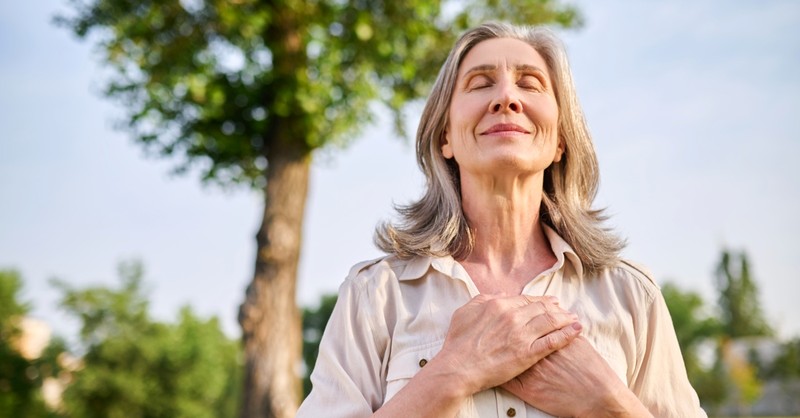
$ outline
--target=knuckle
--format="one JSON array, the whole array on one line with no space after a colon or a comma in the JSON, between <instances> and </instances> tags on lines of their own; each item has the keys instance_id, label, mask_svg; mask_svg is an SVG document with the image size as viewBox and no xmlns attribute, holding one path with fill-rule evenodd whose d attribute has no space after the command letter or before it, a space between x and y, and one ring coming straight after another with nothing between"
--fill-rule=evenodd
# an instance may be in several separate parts
<instances>
[{"instance_id":1,"label":"knuckle","mask_svg":"<svg viewBox=\"0 0 800 418\"><path fill-rule=\"evenodd\" d=\"M559 320L558 319L554 314L550 312L546 312L546 313L542 315L544 316L547 323L552 329L554 329L558 328L559 324Z\"/></svg>"},{"instance_id":2,"label":"knuckle","mask_svg":"<svg viewBox=\"0 0 800 418\"><path fill-rule=\"evenodd\" d=\"M552 311L552 307L545 302L547 301L541 300L540 299L537 303L539 308L542 312L548 312Z\"/></svg>"},{"instance_id":3,"label":"knuckle","mask_svg":"<svg viewBox=\"0 0 800 418\"><path fill-rule=\"evenodd\" d=\"M512 326L520 323L518 316L514 314L515 313L510 311L506 311L501 313L497 316L499 320L500 326L508 327L509 330Z\"/></svg>"},{"instance_id":4,"label":"knuckle","mask_svg":"<svg viewBox=\"0 0 800 418\"><path fill-rule=\"evenodd\" d=\"M544 341L544 345L545 349L549 352L555 351L558 347L558 340L555 335L551 334L548 335L544 337L543 336Z\"/></svg>"},{"instance_id":5,"label":"knuckle","mask_svg":"<svg viewBox=\"0 0 800 418\"><path fill-rule=\"evenodd\" d=\"M485 303L486 307L486 308L490 313L494 313L498 314L504 311L502 301L499 299L490 299Z\"/></svg>"}]
</instances>

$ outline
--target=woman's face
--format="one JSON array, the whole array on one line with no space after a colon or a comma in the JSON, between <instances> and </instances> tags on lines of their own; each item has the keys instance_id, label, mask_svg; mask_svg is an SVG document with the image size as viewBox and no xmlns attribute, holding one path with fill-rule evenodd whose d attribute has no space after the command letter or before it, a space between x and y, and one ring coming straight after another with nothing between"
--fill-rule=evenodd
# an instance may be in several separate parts
<instances>
[{"instance_id":1,"label":"woman's face","mask_svg":"<svg viewBox=\"0 0 800 418\"><path fill-rule=\"evenodd\" d=\"M455 158L462 176L471 174L496 176L506 172L513 175L541 173L554 161L559 161L563 152L563 147L558 141L557 125L558 119L558 108L547 66L540 54L530 45L522 41L509 38L498 38L484 41L474 46L464 58L459 68L456 84L449 110L449 118L442 150L444 158Z\"/></svg>"}]
</instances>

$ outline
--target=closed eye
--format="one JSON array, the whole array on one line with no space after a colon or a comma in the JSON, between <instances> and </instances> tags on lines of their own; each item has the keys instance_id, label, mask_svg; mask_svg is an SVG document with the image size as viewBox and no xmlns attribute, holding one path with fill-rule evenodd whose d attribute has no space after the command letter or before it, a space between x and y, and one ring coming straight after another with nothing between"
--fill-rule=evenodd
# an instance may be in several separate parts
<instances>
[{"instance_id":1,"label":"closed eye","mask_svg":"<svg viewBox=\"0 0 800 418\"><path fill-rule=\"evenodd\" d=\"M477 75L471 78L470 78L467 84L467 90L473 90L480 89L490 87L494 85L494 81L486 75Z\"/></svg>"},{"instance_id":2,"label":"closed eye","mask_svg":"<svg viewBox=\"0 0 800 418\"><path fill-rule=\"evenodd\" d=\"M545 91L545 86L541 79L534 75L530 74L526 74L521 77L517 83L518 86L525 89L536 91Z\"/></svg>"}]
</instances>

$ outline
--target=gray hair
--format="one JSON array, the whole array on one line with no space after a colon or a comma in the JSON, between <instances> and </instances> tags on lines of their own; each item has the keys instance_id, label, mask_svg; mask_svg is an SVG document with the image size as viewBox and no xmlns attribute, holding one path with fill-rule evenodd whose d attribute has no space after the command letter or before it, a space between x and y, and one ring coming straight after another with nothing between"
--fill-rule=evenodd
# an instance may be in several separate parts
<instances>
[{"instance_id":1,"label":"gray hair","mask_svg":"<svg viewBox=\"0 0 800 418\"><path fill-rule=\"evenodd\" d=\"M426 179L426 189L422 199L405 206L395 206L401 218L399 224L383 223L376 228L375 243L382 250L402 258L417 256L441 256L450 255L457 259L463 259L473 250L474 236L462 209L458 166L453 159L445 159L441 153L441 146L448 120L450 103L455 87L459 66L466 55L477 44L488 39L509 38L520 40L529 44L544 58L551 76L559 112L558 127L559 138L565 149L562 159L545 170L542 206L540 210L541 222L551 227L570 244L581 260L586 274L593 274L616 263L625 243L602 224L606 219L602 211L591 207L597 192L599 181L599 170L595 150L575 90L565 50L562 43L551 30L491 22L472 29L463 34L453 47L440 71L422 114L416 137L417 161Z\"/></svg>"}]
</instances>

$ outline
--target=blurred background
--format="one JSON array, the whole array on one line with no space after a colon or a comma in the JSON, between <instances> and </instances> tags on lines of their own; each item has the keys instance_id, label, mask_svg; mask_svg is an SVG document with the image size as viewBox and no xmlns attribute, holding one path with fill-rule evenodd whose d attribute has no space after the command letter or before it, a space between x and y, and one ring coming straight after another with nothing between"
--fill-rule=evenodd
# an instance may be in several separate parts
<instances>
[{"instance_id":1,"label":"blurred background","mask_svg":"<svg viewBox=\"0 0 800 418\"><path fill-rule=\"evenodd\" d=\"M578 90L598 152L602 182L597 203L612 215L608 224L629 240L624 256L648 267L663 288L674 317L693 378L703 386L705 405L723 415L799 413L800 339L800 259L796 240L800 233L800 3L793 0L629 2L606 0L568 2L580 13L582 25L557 30L567 46ZM176 364L215 363L193 376L200 380L226 373L209 397L215 398L214 416L225 416L236 408L238 375L225 372L241 362L237 313L252 275L263 202L261 194L245 187L202 184L196 169L175 176L176 158L158 158L143 150L120 125L125 108L102 94L111 73L91 39L83 41L53 22L56 15L71 15L69 3L54 0L0 3L0 261L7 318L24 316L30 324L23 327L43 346L20 359L21 383L0 379L0 396L22 386L45 387L46 377L65 370L58 392L75 380L86 363L70 368L65 352L76 365L105 332L95 323L97 310L123 309L133 329L152 329L152 343L142 350L155 352L177 341L196 341L197 356L174 360ZM298 304L306 310L306 339L312 346L333 299L322 297L335 292L352 264L381 255L371 242L375 225L394 216L392 205L407 203L420 195L423 182L416 166L412 138L422 105L416 100L403 107L407 137L398 136L391 111L374 104L375 120L344 145L314 150L298 277ZM734 329L750 319L751 328Z\"/></svg>"}]
</instances>

